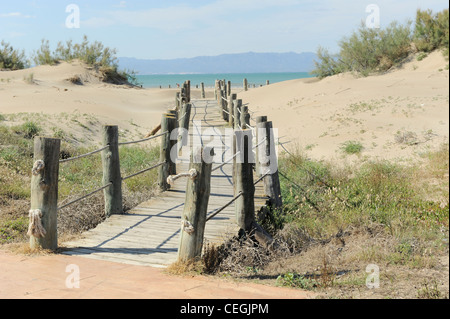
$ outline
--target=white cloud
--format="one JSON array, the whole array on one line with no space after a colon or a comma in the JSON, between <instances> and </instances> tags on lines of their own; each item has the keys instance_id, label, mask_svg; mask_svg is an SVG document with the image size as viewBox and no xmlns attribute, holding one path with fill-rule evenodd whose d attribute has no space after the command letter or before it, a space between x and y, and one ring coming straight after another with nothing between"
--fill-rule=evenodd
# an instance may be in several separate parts
<instances>
[{"instance_id":1,"label":"white cloud","mask_svg":"<svg viewBox=\"0 0 450 319\"><path fill-rule=\"evenodd\" d=\"M25 15L19 12L13 12L9 13L0 13L0 18L26 18L24 19L32 18L32 16L30 15Z\"/></svg>"}]
</instances>

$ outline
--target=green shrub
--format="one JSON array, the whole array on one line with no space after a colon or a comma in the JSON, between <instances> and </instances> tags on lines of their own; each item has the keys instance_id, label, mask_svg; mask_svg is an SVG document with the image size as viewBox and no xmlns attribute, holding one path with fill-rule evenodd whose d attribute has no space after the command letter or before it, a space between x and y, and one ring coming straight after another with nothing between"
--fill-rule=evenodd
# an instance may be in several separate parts
<instances>
[{"instance_id":1,"label":"green shrub","mask_svg":"<svg viewBox=\"0 0 450 319\"><path fill-rule=\"evenodd\" d=\"M27 65L25 58L25 54L24 51L18 51L13 48L9 43L2 41L0 48L0 70L2 69L13 70L17 70L24 69Z\"/></svg>"},{"instance_id":2,"label":"green shrub","mask_svg":"<svg viewBox=\"0 0 450 319\"><path fill-rule=\"evenodd\" d=\"M277 279L277 284L284 287L298 288L307 290L311 290L318 286L316 281L313 279L308 278L304 276L300 275L296 273L287 273L283 275L280 275Z\"/></svg>"},{"instance_id":3,"label":"green shrub","mask_svg":"<svg viewBox=\"0 0 450 319\"><path fill-rule=\"evenodd\" d=\"M375 72L385 71L396 65L409 55L411 46L412 34L409 21L406 25L400 25L396 22L394 22L384 29L367 28L364 23L349 37L343 38L339 43L340 49L340 53L334 56L322 48L317 51L318 61L315 61L316 68L312 73L316 75L320 78L348 71L356 72L365 76Z\"/></svg>"},{"instance_id":4,"label":"green shrub","mask_svg":"<svg viewBox=\"0 0 450 319\"><path fill-rule=\"evenodd\" d=\"M342 145L341 149L347 154L357 154L361 153L364 148L362 144L360 142L354 141L348 141L343 144Z\"/></svg>"},{"instance_id":5,"label":"green shrub","mask_svg":"<svg viewBox=\"0 0 450 319\"><path fill-rule=\"evenodd\" d=\"M23 136L27 139L31 139L38 135L41 131L42 130L40 126L36 123L32 121L28 121L23 124L19 126L14 128L16 133L19 134L23 134Z\"/></svg>"},{"instance_id":6,"label":"green shrub","mask_svg":"<svg viewBox=\"0 0 450 319\"><path fill-rule=\"evenodd\" d=\"M360 28L349 37L343 39L340 43L340 58L347 70L357 72L365 76L372 72L381 71L386 71L408 56L412 38L409 23L403 26L393 21L386 29L378 29L368 28L364 25L361 25Z\"/></svg>"},{"instance_id":7,"label":"green shrub","mask_svg":"<svg viewBox=\"0 0 450 319\"><path fill-rule=\"evenodd\" d=\"M414 43L419 51L430 52L433 50L440 48L449 48L449 10L446 9L433 15L432 10L417 10L414 34Z\"/></svg>"},{"instance_id":8,"label":"green shrub","mask_svg":"<svg viewBox=\"0 0 450 319\"><path fill-rule=\"evenodd\" d=\"M343 64L339 60L339 56L330 54L328 50L324 48L319 47L317 54L318 61L314 61L316 68L310 73L320 78L323 78L341 73L346 70L343 69Z\"/></svg>"},{"instance_id":9,"label":"green shrub","mask_svg":"<svg viewBox=\"0 0 450 319\"><path fill-rule=\"evenodd\" d=\"M34 61L36 65L54 65L58 63L58 59L55 56L51 51L50 49L50 45L48 40L42 39L41 42L41 47L34 53L33 57L33 61Z\"/></svg>"}]
</instances>

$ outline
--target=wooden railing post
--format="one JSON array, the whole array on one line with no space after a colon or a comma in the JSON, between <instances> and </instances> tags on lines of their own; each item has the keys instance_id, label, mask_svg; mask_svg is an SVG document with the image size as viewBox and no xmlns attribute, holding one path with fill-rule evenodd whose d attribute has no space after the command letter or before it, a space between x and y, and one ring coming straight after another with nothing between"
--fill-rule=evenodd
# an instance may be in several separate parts
<instances>
[{"instance_id":1,"label":"wooden railing post","mask_svg":"<svg viewBox=\"0 0 450 319\"><path fill-rule=\"evenodd\" d=\"M205 87L205 85L202 81L201 86L201 98L204 99L206 98Z\"/></svg>"},{"instance_id":2,"label":"wooden railing post","mask_svg":"<svg viewBox=\"0 0 450 319\"><path fill-rule=\"evenodd\" d=\"M32 235L30 237L30 246L32 249L37 248L56 250L58 246L57 229L58 182L59 170L60 140L41 137L36 137L34 141L34 157L35 165L40 163L44 165L39 169L33 168L33 172L31 182L31 211L39 210L41 214L41 220L42 226L45 230L46 234L42 237L37 238Z\"/></svg>"},{"instance_id":3,"label":"wooden railing post","mask_svg":"<svg viewBox=\"0 0 450 319\"><path fill-rule=\"evenodd\" d=\"M255 188L253 178L253 163L252 140L252 135L251 131L247 131L236 130L234 138L235 138L236 151L240 152L240 156L237 156L235 163L233 172L235 185L235 196L241 192L244 194L235 201L235 208L236 220L239 227L245 231L250 231L255 220L255 207L254 200Z\"/></svg>"},{"instance_id":4,"label":"wooden railing post","mask_svg":"<svg viewBox=\"0 0 450 319\"><path fill-rule=\"evenodd\" d=\"M170 185L167 181L168 176L176 174L176 164L171 157L171 151L176 142L171 140L171 133L177 126L175 117L169 114L163 114L161 122L161 132L163 133L167 132L168 133L161 137L160 162L164 164L159 167L158 182L159 187L162 191L166 191L170 189Z\"/></svg>"},{"instance_id":5,"label":"wooden railing post","mask_svg":"<svg viewBox=\"0 0 450 319\"><path fill-rule=\"evenodd\" d=\"M256 141L257 147L255 153L256 158L255 161L255 168L256 174L258 177L262 177L261 173L259 156L260 150L266 149L263 143L265 136L264 134L259 134L258 124L260 123L267 122L268 119L267 116L260 116L256 118Z\"/></svg>"},{"instance_id":6,"label":"wooden railing post","mask_svg":"<svg viewBox=\"0 0 450 319\"><path fill-rule=\"evenodd\" d=\"M108 125L103 127L103 145L110 147L103 151L102 152L103 180L103 186L112 183L112 185L104 190L105 206L105 215L109 217L114 214L123 214L122 182L120 164L118 140L119 138L119 131L118 126L112 126Z\"/></svg>"},{"instance_id":7,"label":"wooden railing post","mask_svg":"<svg viewBox=\"0 0 450 319\"><path fill-rule=\"evenodd\" d=\"M200 257L202 252L207 213L210 194L211 182L212 163L206 163L202 155L192 153L191 158L190 170L196 170L196 178L188 180L186 190L186 197L182 220L181 236L178 254L178 261L188 261ZM205 149L200 149L201 154L213 151L210 147ZM201 158L201 161L197 161L193 158Z\"/></svg>"},{"instance_id":8,"label":"wooden railing post","mask_svg":"<svg viewBox=\"0 0 450 319\"><path fill-rule=\"evenodd\" d=\"M238 130L240 130L241 124L241 118L242 100L240 99L238 99L234 105L234 109L235 119L234 128Z\"/></svg>"},{"instance_id":9,"label":"wooden railing post","mask_svg":"<svg viewBox=\"0 0 450 319\"><path fill-rule=\"evenodd\" d=\"M231 127L234 127L234 105L235 101L237 98L237 94L231 94L228 99L228 111L229 113L228 122Z\"/></svg>"},{"instance_id":10,"label":"wooden railing post","mask_svg":"<svg viewBox=\"0 0 450 319\"><path fill-rule=\"evenodd\" d=\"M260 175L262 176L268 174L264 179L264 187L265 193L270 199L271 208L278 208L282 207L281 187L280 185L278 169L278 161L276 151L272 122L265 121L267 122L261 122L257 124L258 136L260 143L264 141L260 147L258 156Z\"/></svg>"},{"instance_id":11,"label":"wooden railing post","mask_svg":"<svg viewBox=\"0 0 450 319\"><path fill-rule=\"evenodd\" d=\"M232 94L231 91L232 91L231 86L231 81L228 81L227 84L227 97L228 97Z\"/></svg>"},{"instance_id":12,"label":"wooden railing post","mask_svg":"<svg viewBox=\"0 0 450 319\"><path fill-rule=\"evenodd\" d=\"M188 103L183 105L178 122L178 128L180 129L178 133L178 154L181 155L181 151L184 146L188 145L189 131L191 112L192 108L192 104Z\"/></svg>"}]
</instances>

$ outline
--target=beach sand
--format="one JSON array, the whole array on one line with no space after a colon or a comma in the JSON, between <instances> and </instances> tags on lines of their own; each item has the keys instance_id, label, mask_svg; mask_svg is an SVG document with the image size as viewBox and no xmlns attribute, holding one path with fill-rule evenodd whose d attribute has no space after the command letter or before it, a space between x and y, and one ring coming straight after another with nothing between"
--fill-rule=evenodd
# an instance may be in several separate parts
<instances>
[{"instance_id":1,"label":"beach sand","mask_svg":"<svg viewBox=\"0 0 450 319\"><path fill-rule=\"evenodd\" d=\"M314 79L301 79L271 85L238 94L245 103L249 103L249 109L254 112L252 116L267 115L274 127L279 129L280 140L288 150L303 149L310 158L345 163L368 160L385 159L405 162L418 157L424 152L438 148L449 140L449 71L445 69L448 63L440 52L434 52L420 62L414 57L402 66L385 74L359 78L349 74L341 74L318 81ZM350 156L342 151L342 144L348 141L360 142L364 148L360 154Z\"/></svg>"},{"instance_id":2,"label":"beach sand","mask_svg":"<svg viewBox=\"0 0 450 319\"><path fill-rule=\"evenodd\" d=\"M445 69L448 63L440 52L434 52L420 62L414 57L401 67L382 75L359 78L351 74L342 74L321 80L313 79L303 79L288 81L246 91L239 90L238 97L248 104L253 116L266 115L279 131L280 140L289 152L299 148L312 158L344 163L374 159L393 159L407 162L425 152L437 148L449 140L449 71ZM145 89L107 84L100 81L98 73L79 62L75 61L54 66L42 66L25 70L10 72L0 71L0 114L33 113L53 130L47 130L48 135L60 128L75 141L99 143L100 138L99 127L104 124L115 124L131 138L141 137L161 122L161 114L174 106L176 89ZM360 154L349 155L342 151L342 144L348 141L359 142L364 148ZM82 81L83 85L72 84L67 80L77 75ZM193 90L193 98L199 98L200 90ZM6 125L16 124L13 117ZM213 92L209 89L207 97L212 98Z\"/></svg>"}]
</instances>

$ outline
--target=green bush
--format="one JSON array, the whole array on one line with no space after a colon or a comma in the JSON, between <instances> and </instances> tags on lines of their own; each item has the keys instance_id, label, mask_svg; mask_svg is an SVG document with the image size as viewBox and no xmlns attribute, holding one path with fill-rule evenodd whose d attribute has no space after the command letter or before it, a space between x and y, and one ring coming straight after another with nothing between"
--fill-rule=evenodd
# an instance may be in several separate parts
<instances>
[{"instance_id":1,"label":"green bush","mask_svg":"<svg viewBox=\"0 0 450 319\"><path fill-rule=\"evenodd\" d=\"M33 56L33 60L36 65L54 65L58 63L58 59L55 56L51 51L50 49L50 45L48 40L43 39L41 42L41 47L35 52Z\"/></svg>"},{"instance_id":2,"label":"green bush","mask_svg":"<svg viewBox=\"0 0 450 319\"><path fill-rule=\"evenodd\" d=\"M412 34L410 27L410 23L403 25L394 22L384 29L367 28L363 23L350 37L343 38L339 43L340 49L340 54L334 56L322 48L319 48L317 55L319 61L315 62L316 68L312 73L320 78L348 71L356 72L365 76L373 72L381 71L385 71L389 69L400 62L409 55L411 46Z\"/></svg>"},{"instance_id":3,"label":"green bush","mask_svg":"<svg viewBox=\"0 0 450 319\"><path fill-rule=\"evenodd\" d=\"M449 10L446 9L433 15L432 10L421 10L417 10L414 34L414 43L419 51L430 52L439 48L449 48Z\"/></svg>"},{"instance_id":4,"label":"green bush","mask_svg":"<svg viewBox=\"0 0 450 319\"><path fill-rule=\"evenodd\" d=\"M335 75L343 72L343 64L339 60L339 56L330 54L328 50L322 47L319 47L317 54L318 61L314 61L316 67L311 73L315 75L320 78L324 78L326 77Z\"/></svg>"},{"instance_id":5,"label":"green bush","mask_svg":"<svg viewBox=\"0 0 450 319\"><path fill-rule=\"evenodd\" d=\"M410 52L412 37L409 23L404 26L394 22L384 29L371 29L363 25L349 37L343 39L340 43L340 58L346 70L354 71L366 76L370 73L378 71L385 71L397 64L402 60L407 57Z\"/></svg>"},{"instance_id":6,"label":"green bush","mask_svg":"<svg viewBox=\"0 0 450 319\"><path fill-rule=\"evenodd\" d=\"M25 58L25 54L24 51L18 51L13 48L9 43L2 41L0 47L0 70L2 69L13 70L17 70L24 69L27 65Z\"/></svg>"}]
</instances>

